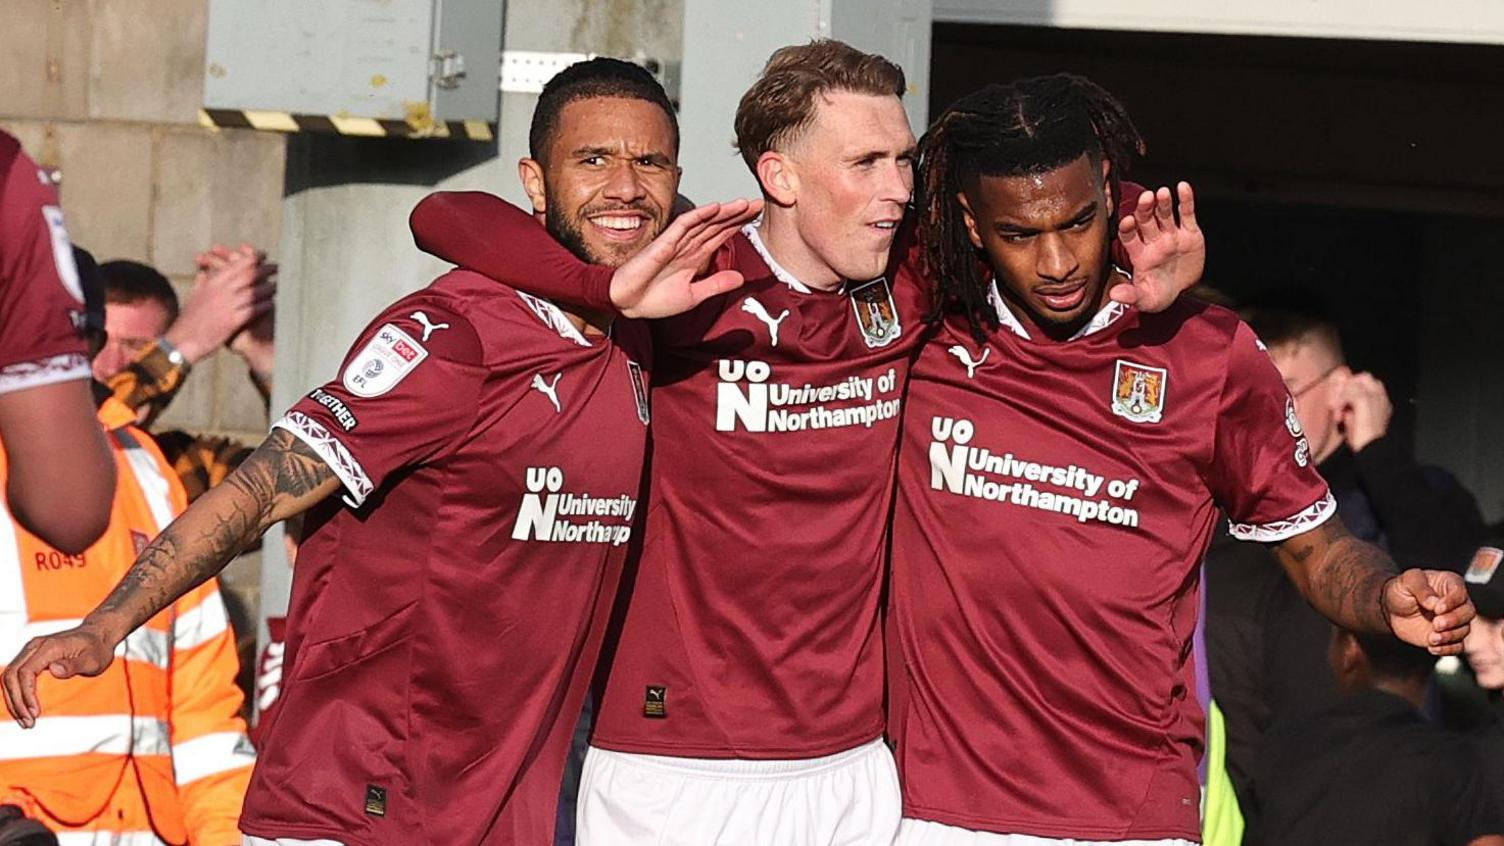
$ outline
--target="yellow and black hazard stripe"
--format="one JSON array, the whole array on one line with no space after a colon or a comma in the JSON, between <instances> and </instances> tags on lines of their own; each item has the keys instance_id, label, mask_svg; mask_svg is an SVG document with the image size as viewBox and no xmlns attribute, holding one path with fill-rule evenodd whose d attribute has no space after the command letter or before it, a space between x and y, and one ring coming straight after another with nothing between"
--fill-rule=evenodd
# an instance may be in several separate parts
<instances>
[{"instance_id":1,"label":"yellow and black hazard stripe","mask_svg":"<svg viewBox=\"0 0 1504 846\"><path fill-rule=\"evenodd\" d=\"M423 109L415 109L407 120L392 120L334 115L304 115L278 111L203 108L199 112L199 123L207 128L238 128L289 133L302 132L317 132L366 137L457 139L488 142L495 139L496 124L482 120L436 121Z\"/></svg>"}]
</instances>

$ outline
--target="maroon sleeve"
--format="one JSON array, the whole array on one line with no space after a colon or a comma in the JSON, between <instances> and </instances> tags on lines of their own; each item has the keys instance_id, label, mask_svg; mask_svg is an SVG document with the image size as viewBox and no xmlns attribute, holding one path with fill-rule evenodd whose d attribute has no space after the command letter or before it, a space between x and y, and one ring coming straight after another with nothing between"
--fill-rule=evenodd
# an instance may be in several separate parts
<instances>
[{"instance_id":1,"label":"maroon sleeve","mask_svg":"<svg viewBox=\"0 0 1504 846\"><path fill-rule=\"evenodd\" d=\"M476 413L481 385L486 373L481 342L471 323L453 309L421 293L398 302L377 317L361 335L345 359L339 376L300 399L273 427L290 431L322 457L348 490L346 501L357 508L395 470L439 456L462 442Z\"/></svg>"},{"instance_id":2,"label":"maroon sleeve","mask_svg":"<svg viewBox=\"0 0 1504 846\"><path fill-rule=\"evenodd\" d=\"M1266 542L1279 542L1315 527L1335 513L1335 503L1325 482L1312 465L1310 449L1295 413L1294 402L1269 357L1248 326L1239 321L1229 349L1223 388L1215 424L1215 452L1206 479L1216 502L1230 517L1232 534L1239 539Z\"/></svg>"},{"instance_id":3,"label":"maroon sleeve","mask_svg":"<svg viewBox=\"0 0 1504 846\"><path fill-rule=\"evenodd\" d=\"M616 312L609 293L612 268L585 263L552 237L531 215L498 197L481 192L437 192L421 200L410 215L410 226L419 249L512 287L545 298L601 311Z\"/></svg>"},{"instance_id":4,"label":"maroon sleeve","mask_svg":"<svg viewBox=\"0 0 1504 846\"><path fill-rule=\"evenodd\" d=\"M62 213L52 186L11 136L0 132L0 393L88 377L87 346L76 321L82 318L83 297Z\"/></svg>"}]
</instances>

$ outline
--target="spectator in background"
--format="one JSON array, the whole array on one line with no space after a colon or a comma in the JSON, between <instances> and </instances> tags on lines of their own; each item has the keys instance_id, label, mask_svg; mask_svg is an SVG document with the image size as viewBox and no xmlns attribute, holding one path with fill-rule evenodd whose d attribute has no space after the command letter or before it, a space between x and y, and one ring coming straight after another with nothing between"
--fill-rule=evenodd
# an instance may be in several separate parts
<instances>
[{"instance_id":1,"label":"spectator in background","mask_svg":"<svg viewBox=\"0 0 1504 846\"><path fill-rule=\"evenodd\" d=\"M1308 718L1282 721L1268 732L1254 760L1247 843L1259 846L1343 845L1364 846L1504 846L1504 789L1485 772L1478 747L1471 739L1430 724L1419 712L1435 659L1425 651L1389 638L1354 634L1338 630L1329 637L1329 662L1344 699Z\"/></svg>"},{"instance_id":2,"label":"spectator in background","mask_svg":"<svg viewBox=\"0 0 1504 846\"><path fill-rule=\"evenodd\" d=\"M1354 535L1386 548L1400 566L1462 570L1484 537L1484 525L1475 500L1454 477L1440 468L1420 465L1389 430L1394 408L1383 383L1370 373L1353 371L1346 363L1337 327L1321 310L1282 303L1242 310L1242 315L1267 348L1293 397L1289 424L1303 431L1312 461L1331 486L1340 517ZM1325 650L1331 624L1308 605L1267 549L1231 539L1224 531L1215 536L1206 558L1207 623L1206 638L1212 692L1225 717L1227 770L1246 805L1250 763L1262 732L1286 715L1314 712L1337 701L1337 691Z\"/></svg>"},{"instance_id":3,"label":"spectator in background","mask_svg":"<svg viewBox=\"0 0 1504 846\"><path fill-rule=\"evenodd\" d=\"M176 293L166 278L146 264L116 260L103 265L108 303L106 318L110 341L94 363L95 378L108 384L115 397L137 411L140 422L147 426L164 410L183 383L191 368L223 345L245 359L254 385L266 403L271 390L274 343L271 327L276 267L247 244L234 251L217 245L198 257L199 270L192 295L180 311ZM152 434L179 474L191 501L227 476L251 449L223 438L200 437L176 430Z\"/></svg>"},{"instance_id":4,"label":"spectator in background","mask_svg":"<svg viewBox=\"0 0 1504 846\"><path fill-rule=\"evenodd\" d=\"M0 433L9 474L2 502L19 523L67 553L79 553L99 537L108 523L115 465L94 417L82 320L85 305L60 207L50 179L24 154L15 138L0 131ZM5 610L5 596L0 592L0 611Z\"/></svg>"},{"instance_id":5,"label":"spectator in background","mask_svg":"<svg viewBox=\"0 0 1504 846\"><path fill-rule=\"evenodd\" d=\"M127 638L121 659L98 677L62 684L47 678L49 712L27 733L5 713L0 713L0 805L13 805L54 831L77 833L66 843L190 843L194 846L232 846L241 842L236 823L254 760L241 718L235 643L215 581L211 579L186 594ZM101 390L96 424L107 434L118 476L109 527L101 538L81 554L68 556L15 525L10 542L0 545L0 585L15 583L20 600L14 612L0 605L0 653L9 659L26 639L73 625L113 588L149 540L186 507L186 496L165 459L135 422L134 412ZM78 262L82 284L91 290L91 352L101 348L105 323L103 286L93 260L80 251Z\"/></svg>"},{"instance_id":6,"label":"spectator in background","mask_svg":"<svg viewBox=\"0 0 1504 846\"><path fill-rule=\"evenodd\" d=\"M1479 549L1465 574L1469 594L1477 606L1477 616L1464 643L1463 660L1439 662L1438 681L1442 696L1443 714L1447 725L1473 735L1485 750L1485 758L1504 783L1504 573L1504 537L1496 537Z\"/></svg>"}]
</instances>

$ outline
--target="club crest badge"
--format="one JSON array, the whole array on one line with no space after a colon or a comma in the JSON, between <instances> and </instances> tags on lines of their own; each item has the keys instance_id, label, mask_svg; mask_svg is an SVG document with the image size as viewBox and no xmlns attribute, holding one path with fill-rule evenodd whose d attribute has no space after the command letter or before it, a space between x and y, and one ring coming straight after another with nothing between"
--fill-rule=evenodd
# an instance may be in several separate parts
<instances>
[{"instance_id":1,"label":"club crest badge","mask_svg":"<svg viewBox=\"0 0 1504 846\"><path fill-rule=\"evenodd\" d=\"M903 332L888 280L884 277L852 288L850 294L857 321L865 343L870 348L885 347L900 337Z\"/></svg>"},{"instance_id":2,"label":"club crest badge","mask_svg":"<svg viewBox=\"0 0 1504 846\"><path fill-rule=\"evenodd\" d=\"M427 350L408 334L393 324L388 323L381 326L366 344L351 360L342 377L343 386L356 396L368 398L382 395L391 390L428 356Z\"/></svg>"},{"instance_id":3,"label":"club crest badge","mask_svg":"<svg viewBox=\"0 0 1504 846\"><path fill-rule=\"evenodd\" d=\"M1464 576L1466 582L1476 584L1489 584L1504 558L1504 550L1495 547L1485 546L1477 550Z\"/></svg>"},{"instance_id":4,"label":"club crest badge","mask_svg":"<svg viewBox=\"0 0 1504 846\"><path fill-rule=\"evenodd\" d=\"M1112 412L1134 423L1159 423L1164 409L1167 384L1167 370L1118 359L1115 365L1115 374L1112 398Z\"/></svg>"},{"instance_id":5,"label":"club crest badge","mask_svg":"<svg viewBox=\"0 0 1504 846\"><path fill-rule=\"evenodd\" d=\"M640 365L636 362L628 360L628 367L639 421L647 426L650 422L650 413L649 396Z\"/></svg>"},{"instance_id":6,"label":"club crest badge","mask_svg":"<svg viewBox=\"0 0 1504 846\"><path fill-rule=\"evenodd\" d=\"M1303 435L1303 430L1296 412L1293 397L1287 397L1285 420L1286 427L1292 437L1299 438Z\"/></svg>"}]
</instances>

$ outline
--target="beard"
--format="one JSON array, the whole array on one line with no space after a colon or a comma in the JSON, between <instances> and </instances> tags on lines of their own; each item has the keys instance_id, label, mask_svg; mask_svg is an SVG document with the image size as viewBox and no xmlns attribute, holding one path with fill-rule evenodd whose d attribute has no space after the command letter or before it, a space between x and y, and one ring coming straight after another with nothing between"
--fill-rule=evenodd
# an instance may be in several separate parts
<instances>
[{"instance_id":1,"label":"beard","mask_svg":"<svg viewBox=\"0 0 1504 846\"><path fill-rule=\"evenodd\" d=\"M546 194L545 227L550 234L578 258L585 262L611 267L618 267L635 255L637 249L626 245L614 245L610 247L598 247L591 245L585 235L585 228L591 215L612 211L638 211L648 216L644 224L654 238L662 231L663 223L659 215L646 201L580 208L567 215L555 197Z\"/></svg>"}]
</instances>

